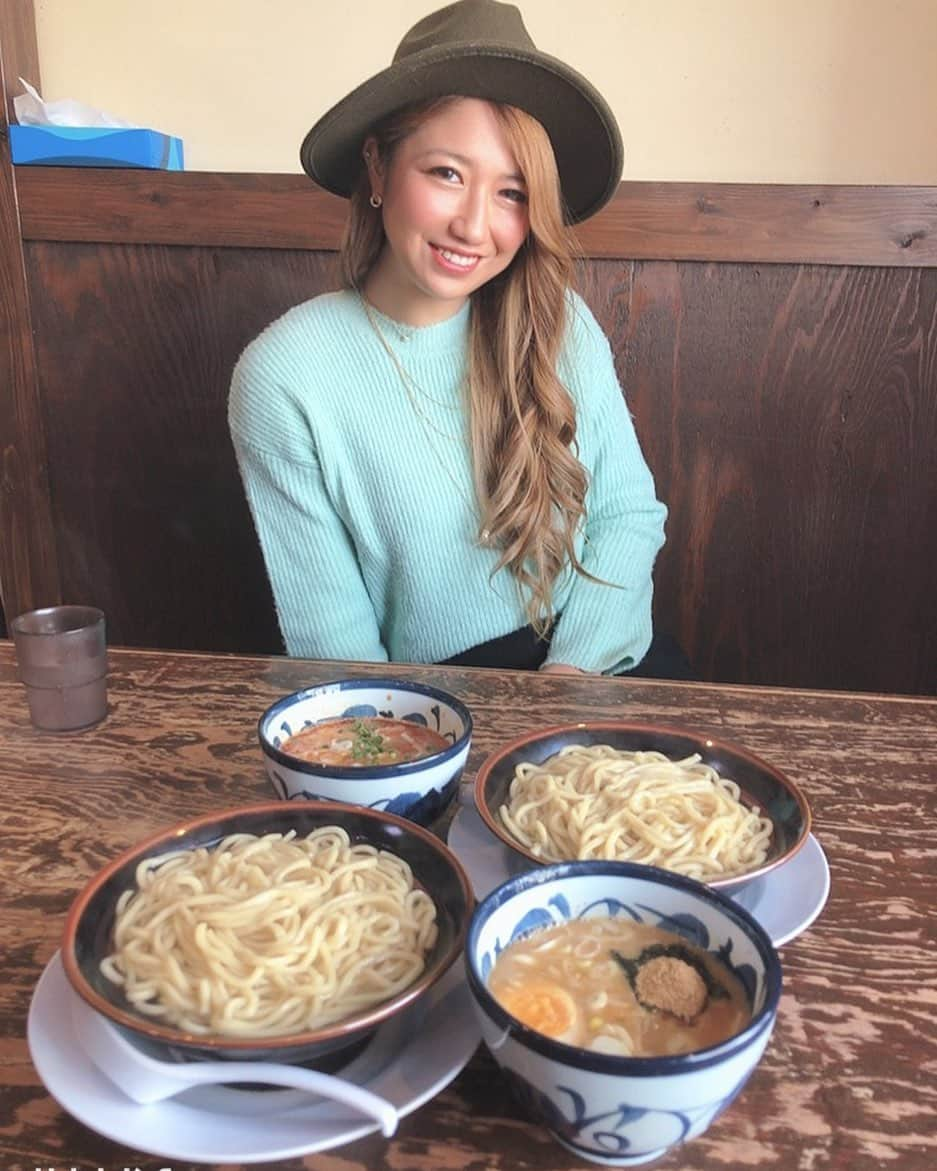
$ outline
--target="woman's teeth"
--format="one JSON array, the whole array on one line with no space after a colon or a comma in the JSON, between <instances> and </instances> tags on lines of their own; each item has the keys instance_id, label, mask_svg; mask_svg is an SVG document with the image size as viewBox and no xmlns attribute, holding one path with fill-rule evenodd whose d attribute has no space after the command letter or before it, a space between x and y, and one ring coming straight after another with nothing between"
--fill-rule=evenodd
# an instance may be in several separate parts
<instances>
[{"instance_id":1,"label":"woman's teeth","mask_svg":"<svg viewBox=\"0 0 937 1171\"><path fill-rule=\"evenodd\" d=\"M439 248L438 251L443 258L449 262L466 268L472 266L476 261L478 257L472 256L466 256L462 254L455 253L445 249Z\"/></svg>"}]
</instances>

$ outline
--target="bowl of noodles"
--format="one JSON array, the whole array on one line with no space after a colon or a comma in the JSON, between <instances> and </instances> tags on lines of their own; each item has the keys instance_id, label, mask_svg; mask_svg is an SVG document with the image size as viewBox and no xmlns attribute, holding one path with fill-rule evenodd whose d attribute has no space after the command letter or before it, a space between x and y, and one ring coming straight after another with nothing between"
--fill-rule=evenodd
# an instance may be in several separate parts
<instances>
[{"instance_id":1,"label":"bowl of noodles","mask_svg":"<svg viewBox=\"0 0 937 1171\"><path fill-rule=\"evenodd\" d=\"M742 1090L765 1051L775 1025L782 984L780 958L765 931L740 905L712 887L659 868L611 860L550 864L510 878L483 899L472 916L466 946L466 976L484 1041L521 1108L578 1157L613 1166L636 1166L655 1161L671 1149L702 1134Z\"/></svg>"},{"instance_id":2,"label":"bowl of noodles","mask_svg":"<svg viewBox=\"0 0 937 1171\"><path fill-rule=\"evenodd\" d=\"M650 865L685 875L730 893L788 862L807 841L811 820L808 802L797 786L776 767L733 743L672 727L608 721L552 727L516 738L488 758L477 773L474 792L476 808L489 829L511 850L519 868L561 861L608 859Z\"/></svg>"},{"instance_id":3,"label":"bowl of noodles","mask_svg":"<svg viewBox=\"0 0 937 1171\"><path fill-rule=\"evenodd\" d=\"M69 982L82 999L148 1054L167 1060L274 1060L334 1068L366 1043L376 1028L416 1002L460 957L474 900L468 878L452 853L429 831L394 815L333 802L276 803L243 807L196 818L160 832L112 859L81 891L68 912L62 943L62 963Z\"/></svg>"}]
</instances>

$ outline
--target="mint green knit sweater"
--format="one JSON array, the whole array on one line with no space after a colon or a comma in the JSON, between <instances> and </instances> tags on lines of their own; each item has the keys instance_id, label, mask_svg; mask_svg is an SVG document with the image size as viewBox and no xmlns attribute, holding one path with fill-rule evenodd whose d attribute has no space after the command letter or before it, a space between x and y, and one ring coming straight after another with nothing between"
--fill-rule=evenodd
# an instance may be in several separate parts
<instances>
[{"instance_id":1,"label":"mint green knit sweater","mask_svg":"<svg viewBox=\"0 0 937 1171\"><path fill-rule=\"evenodd\" d=\"M292 656L367 661L436 662L526 625L525 610L513 579L504 569L491 578L498 552L480 545L466 422L460 391L465 371L470 304L442 323L420 328L405 327L375 313L384 337L411 378L409 390L353 292L325 294L287 311L246 348L233 374L228 423L265 561L288 654ZM554 589L555 609L560 616L547 660L611 674L639 663L651 638L652 565L663 540L664 506L659 503L617 381L608 342L583 301L571 295L567 337L558 371L577 403L579 458L590 475L585 530L576 547L584 567L614 588L566 571Z\"/></svg>"}]
</instances>

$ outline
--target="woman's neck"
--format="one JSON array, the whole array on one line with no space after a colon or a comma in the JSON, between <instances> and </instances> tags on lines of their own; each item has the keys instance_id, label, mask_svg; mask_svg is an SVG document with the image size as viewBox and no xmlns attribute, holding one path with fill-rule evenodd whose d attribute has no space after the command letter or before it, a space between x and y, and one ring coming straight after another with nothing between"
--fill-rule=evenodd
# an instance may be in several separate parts
<instances>
[{"instance_id":1,"label":"woman's neck","mask_svg":"<svg viewBox=\"0 0 937 1171\"><path fill-rule=\"evenodd\" d=\"M371 306L387 317L401 324L416 328L437 324L456 316L466 303L467 297L446 298L434 297L424 292L416 286L397 279L383 253L366 278L361 292Z\"/></svg>"}]
</instances>

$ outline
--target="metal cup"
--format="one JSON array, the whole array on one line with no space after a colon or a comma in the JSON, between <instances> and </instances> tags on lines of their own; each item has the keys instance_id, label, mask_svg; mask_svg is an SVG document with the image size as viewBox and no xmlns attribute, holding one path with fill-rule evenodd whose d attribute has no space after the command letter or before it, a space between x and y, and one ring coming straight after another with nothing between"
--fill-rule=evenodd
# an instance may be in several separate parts
<instances>
[{"instance_id":1,"label":"metal cup","mask_svg":"<svg viewBox=\"0 0 937 1171\"><path fill-rule=\"evenodd\" d=\"M26 685L31 720L36 728L51 730L72 730L91 726L103 718L107 710L106 687L107 663L105 617L101 610L90 606L61 605L31 611L20 615L11 621L11 632L16 650L19 679Z\"/></svg>"}]
</instances>

